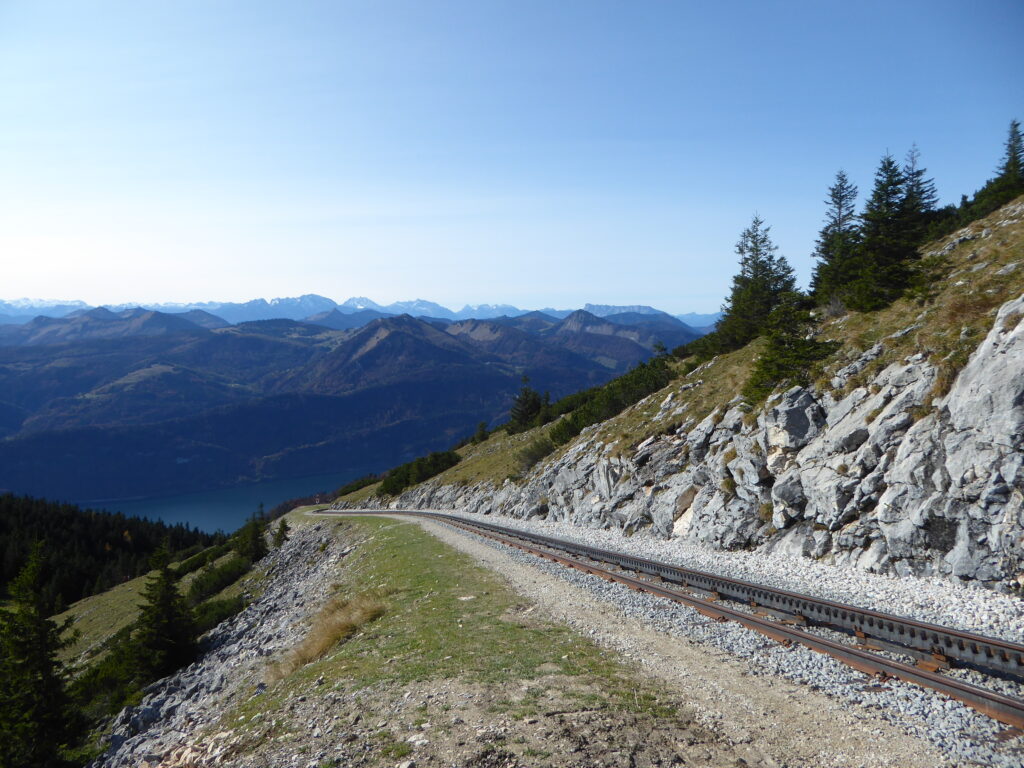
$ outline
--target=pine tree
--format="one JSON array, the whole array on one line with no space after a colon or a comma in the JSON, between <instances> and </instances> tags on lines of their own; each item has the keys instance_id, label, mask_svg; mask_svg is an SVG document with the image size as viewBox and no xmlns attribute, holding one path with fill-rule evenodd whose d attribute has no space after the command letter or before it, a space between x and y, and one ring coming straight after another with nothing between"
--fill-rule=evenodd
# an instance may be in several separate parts
<instances>
[{"instance_id":1,"label":"pine tree","mask_svg":"<svg viewBox=\"0 0 1024 768\"><path fill-rule=\"evenodd\" d=\"M263 558L268 552L266 541L266 520L263 514L263 505L260 503L259 512L251 517L233 536L233 547L238 554L253 563Z\"/></svg>"},{"instance_id":2,"label":"pine tree","mask_svg":"<svg viewBox=\"0 0 1024 768\"><path fill-rule=\"evenodd\" d=\"M133 637L135 649L135 666L139 679L149 681L171 674L192 661L196 653L194 617L183 595L179 592L175 576L169 565L170 556L166 548L162 548L153 556L152 565L156 572L150 578L142 591L143 603Z\"/></svg>"},{"instance_id":3,"label":"pine tree","mask_svg":"<svg viewBox=\"0 0 1024 768\"><path fill-rule=\"evenodd\" d=\"M470 441L475 444L481 443L487 440L489 436L489 434L486 421L482 421L478 423L476 431Z\"/></svg>"},{"instance_id":4,"label":"pine tree","mask_svg":"<svg viewBox=\"0 0 1024 768\"><path fill-rule=\"evenodd\" d=\"M716 327L717 342L724 351L741 347L760 334L770 313L777 305L782 295L795 290L795 277L792 269L785 258L776 256L777 249L769 235L770 229L759 216L755 215L750 226L742 232L735 251L740 258L740 272L734 276L730 295L722 309L723 316Z\"/></svg>"},{"instance_id":5,"label":"pine tree","mask_svg":"<svg viewBox=\"0 0 1024 768\"><path fill-rule=\"evenodd\" d=\"M954 226L962 226L987 215L1024 193L1024 137L1022 137L1020 122L1014 119L1010 124L1003 157L997 169L997 175L986 183L974 196L970 201L962 199L956 218L950 222L949 230Z\"/></svg>"},{"instance_id":6,"label":"pine tree","mask_svg":"<svg viewBox=\"0 0 1024 768\"><path fill-rule=\"evenodd\" d=\"M47 604L43 594L43 561L41 545L36 545L23 569L8 587L13 601L7 610L0 610L0 766L11 768L64 765L61 753L73 746L78 734L78 720L66 690L66 675L57 654L74 640L67 636L70 620L59 626L47 617Z\"/></svg>"},{"instance_id":7,"label":"pine tree","mask_svg":"<svg viewBox=\"0 0 1024 768\"><path fill-rule=\"evenodd\" d=\"M522 431L534 426L535 419L542 409L544 404L540 393L528 386L529 378L524 375L522 379L522 386L510 410L509 432L513 433Z\"/></svg>"},{"instance_id":8,"label":"pine tree","mask_svg":"<svg viewBox=\"0 0 1024 768\"><path fill-rule=\"evenodd\" d=\"M859 241L859 229L855 206L858 190L849 180L844 171L840 170L836 175L835 183L829 188L825 223L820 232L813 255L817 261L812 277L811 290L818 302L822 304L839 295L842 289L855 279L856 258Z\"/></svg>"},{"instance_id":9,"label":"pine tree","mask_svg":"<svg viewBox=\"0 0 1024 768\"><path fill-rule=\"evenodd\" d=\"M282 518L275 533L273 543L275 548L281 547L288 539L288 534L290 529L286 520Z\"/></svg>"},{"instance_id":10,"label":"pine tree","mask_svg":"<svg viewBox=\"0 0 1024 768\"><path fill-rule=\"evenodd\" d=\"M552 420L555 416L555 414L551 400L550 392L546 391L543 396L540 408L535 416L533 426L542 426Z\"/></svg>"},{"instance_id":11,"label":"pine tree","mask_svg":"<svg viewBox=\"0 0 1024 768\"><path fill-rule=\"evenodd\" d=\"M797 292L782 295L778 304L767 320L765 333L766 341L765 351L758 359L743 390L744 396L755 402L763 399L774 389L780 386L809 385L813 364L831 354L838 345L833 342L819 342L810 335L812 319L804 304L806 299Z\"/></svg>"},{"instance_id":12,"label":"pine tree","mask_svg":"<svg viewBox=\"0 0 1024 768\"><path fill-rule=\"evenodd\" d=\"M920 166L920 153L915 143L907 154L902 171L904 178L904 193L901 213L905 220L904 225L907 229L908 237L914 246L920 245L925 239L929 227L936 215L938 203L938 194L933 179L926 178L926 169Z\"/></svg>"},{"instance_id":13,"label":"pine tree","mask_svg":"<svg viewBox=\"0 0 1024 768\"><path fill-rule=\"evenodd\" d=\"M1024 137L1022 137L1020 121L1013 119L1010 125L1004 158L999 167L997 178L1009 187L1017 189L1024 187Z\"/></svg>"},{"instance_id":14,"label":"pine tree","mask_svg":"<svg viewBox=\"0 0 1024 768\"><path fill-rule=\"evenodd\" d=\"M845 300L851 308L867 311L887 306L907 285L910 277L909 262L915 252L913 237L904 214L906 179L901 169L889 153L882 158L876 173L874 187L861 216L861 243L856 261L856 277L845 293Z\"/></svg>"}]
</instances>

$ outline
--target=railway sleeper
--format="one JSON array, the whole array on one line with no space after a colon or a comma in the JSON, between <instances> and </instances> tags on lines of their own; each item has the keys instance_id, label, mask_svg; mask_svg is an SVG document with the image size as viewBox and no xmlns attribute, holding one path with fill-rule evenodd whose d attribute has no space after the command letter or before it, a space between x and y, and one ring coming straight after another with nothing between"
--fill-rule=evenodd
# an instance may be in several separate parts
<instances>
[{"instance_id":1,"label":"railway sleeper","mask_svg":"<svg viewBox=\"0 0 1024 768\"><path fill-rule=\"evenodd\" d=\"M905 655L915 659L915 666L933 672L945 670L951 668L951 661L941 653L923 651L898 644L863 635L863 633L857 633L857 643L862 647Z\"/></svg>"},{"instance_id":2,"label":"railway sleeper","mask_svg":"<svg viewBox=\"0 0 1024 768\"><path fill-rule=\"evenodd\" d=\"M754 604L753 607L755 615L767 618L772 618L777 620L784 624L799 626L806 626L808 623L807 618L800 614L777 610Z\"/></svg>"}]
</instances>

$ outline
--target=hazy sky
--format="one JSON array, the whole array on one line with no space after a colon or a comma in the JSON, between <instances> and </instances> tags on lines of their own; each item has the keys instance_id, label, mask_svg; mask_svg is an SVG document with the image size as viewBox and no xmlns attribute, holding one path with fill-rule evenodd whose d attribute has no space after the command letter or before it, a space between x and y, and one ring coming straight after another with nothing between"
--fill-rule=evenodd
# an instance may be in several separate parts
<instances>
[{"instance_id":1,"label":"hazy sky","mask_svg":"<svg viewBox=\"0 0 1024 768\"><path fill-rule=\"evenodd\" d=\"M680 0L590 0L291 2L199 0L109 2L0 0L0 297L78 298L91 302L230 300L317 293L339 300L363 294L383 303L422 296L449 305L502 301L525 307L647 303L676 312L717 310L736 266L733 245L755 210L772 226L773 238L807 282L826 189L841 166L866 194L878 159L888 150L901 158L915 140L945 203L977 189L996 169L1010 118L1024 119L1024 2L978 2L684 2Z\"/></svg>"}]
</instances>

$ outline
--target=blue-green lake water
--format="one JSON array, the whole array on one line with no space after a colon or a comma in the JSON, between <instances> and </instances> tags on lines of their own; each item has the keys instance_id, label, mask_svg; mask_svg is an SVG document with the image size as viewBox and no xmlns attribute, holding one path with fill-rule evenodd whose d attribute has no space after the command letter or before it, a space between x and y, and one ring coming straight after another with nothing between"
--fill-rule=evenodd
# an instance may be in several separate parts
<instances>
[{"instance_id":1,"label":"blue-green lake water","mask_svg":"<svg viewBox=\"0 0 1024 768\"><path fill-rule=\"evenodd\" d=\"M83 506L163 521L170 524L184 523L208 532L214 532L219 529L229 533L237 529L256 511L261 502L267 511L285 500L336 489L357 476L351 472L293 479L275 480L218 490L183 494L177 496L135 500L111 500L83 502Z\"/></svg>"}]
</instances>

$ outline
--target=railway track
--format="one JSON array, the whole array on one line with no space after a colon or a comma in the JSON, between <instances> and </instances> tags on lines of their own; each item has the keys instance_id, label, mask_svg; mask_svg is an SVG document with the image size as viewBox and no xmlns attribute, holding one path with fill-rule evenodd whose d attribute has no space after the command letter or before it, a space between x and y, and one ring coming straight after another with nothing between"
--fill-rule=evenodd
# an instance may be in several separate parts
<instances>
[{"instance_id":1,"label":"railway track","mask_svg":"<svg viewBox=\"0 0 1024 768\"><path fill-rule=\"evenodd\" d=\"M1024 729L1024 702L941 673L953 666L967 667L994 676L1024 681L1024 645L902 617L673 565L451 515L413 510L348 512L344 514L407 515L437 520L578 570L624 585L634 590L684 604L717 621L732 621L788 646L798 644L833 657L866 674L880 679L895 678L936 690L1014 728ZM824 627L845 633L855 640L854 646L807 632L810 627ZM899 654L915 660L911 665L879 653Z\"/></svg>"}]
</instances>

